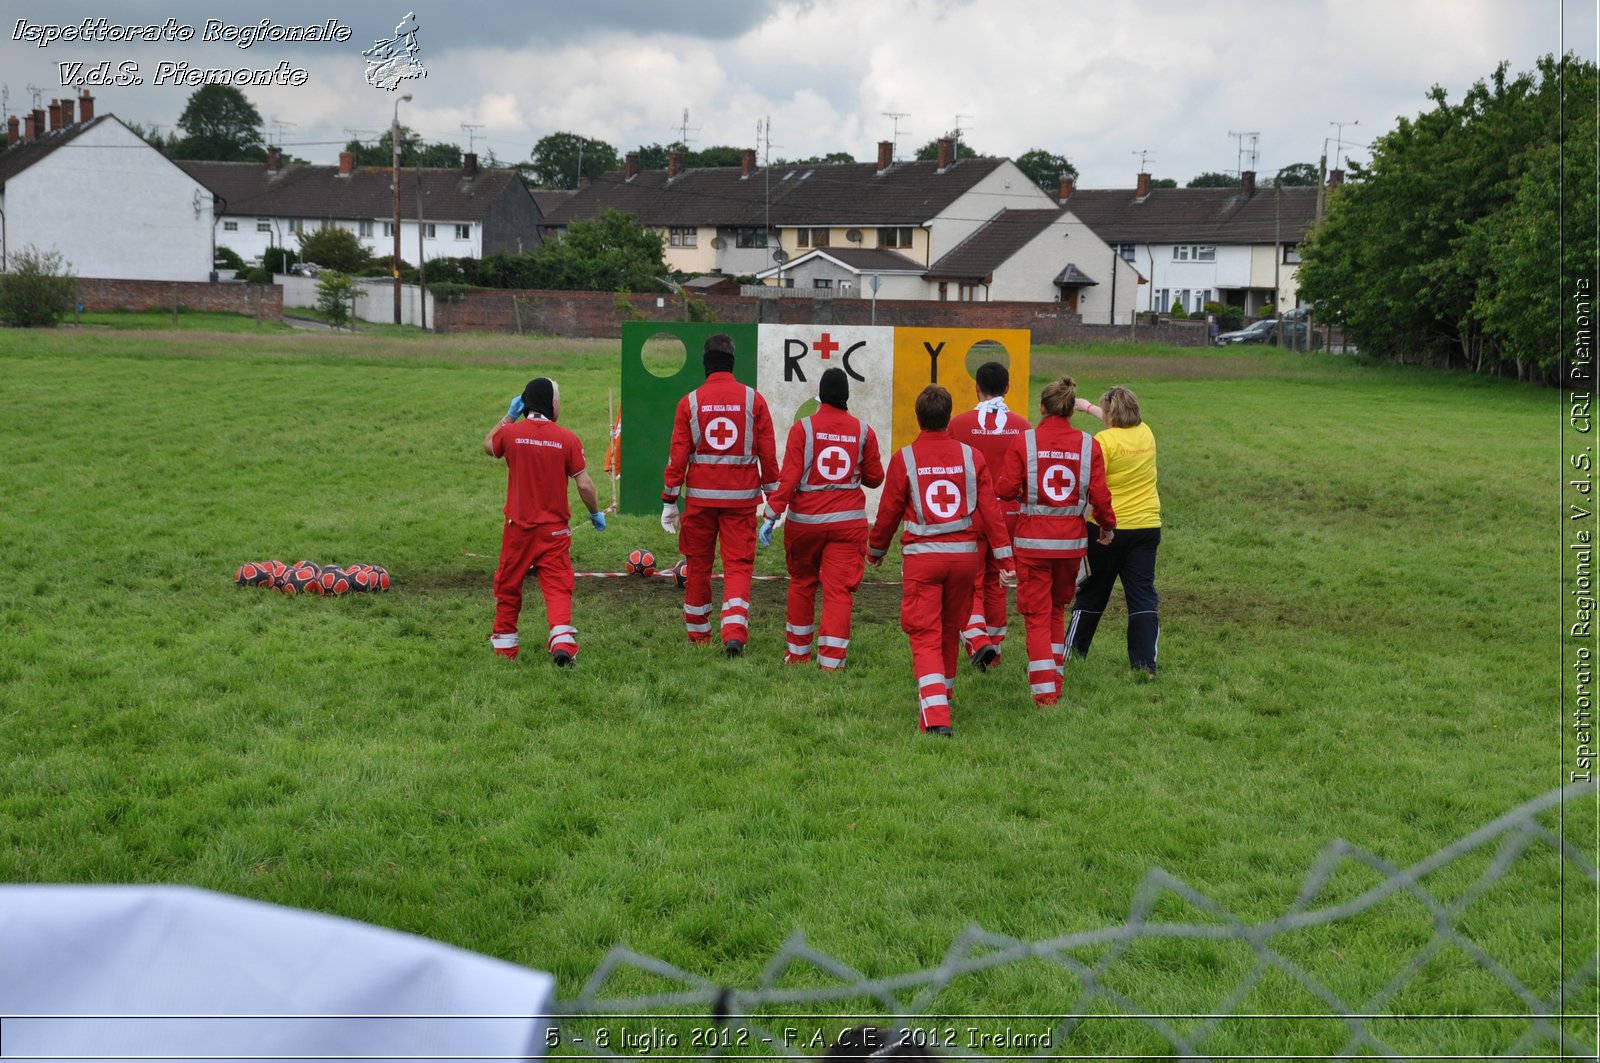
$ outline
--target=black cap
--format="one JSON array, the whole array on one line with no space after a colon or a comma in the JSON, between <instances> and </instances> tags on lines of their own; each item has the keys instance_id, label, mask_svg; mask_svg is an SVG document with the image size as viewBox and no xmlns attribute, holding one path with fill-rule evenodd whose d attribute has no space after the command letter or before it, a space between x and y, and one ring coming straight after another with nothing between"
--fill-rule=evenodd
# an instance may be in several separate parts
<instances>
[{"instance_id":1,"label":"black cap","mask_svg":"<svg viewBox=\"0 0 1600 1063\"><path fill-rule=\"evenodd\" d=\"M537 413L550 420L555 420L554 406L555 386L553 381L548 378L541 377L530 381L525 388L523 394L523 401L525 412L530 415Z\"/></svg>"},{"instance_id":2,"label":"black cap","mask_svg":"<svg viewBox=\"0 0 1600 1063\"><path fill-rule=\"evenodd\" d=\"M735 346L732 337L724 333L710 335L705 341L703 359L704 372L708 375L715 372L732 372L735 362Z\"/></svg>"},{"instance_id":3,"label":"black cap","mask_svg":"<svg viewBox=\"0 0 1600 1063\"><path fill-rule=\"evenodd\" d=\"M824 371L819 384L818 399L823 404L833 406L842 410L848 410L849 382L847 374L842 368L834 367Z\"/></svg>"}]
</instances>

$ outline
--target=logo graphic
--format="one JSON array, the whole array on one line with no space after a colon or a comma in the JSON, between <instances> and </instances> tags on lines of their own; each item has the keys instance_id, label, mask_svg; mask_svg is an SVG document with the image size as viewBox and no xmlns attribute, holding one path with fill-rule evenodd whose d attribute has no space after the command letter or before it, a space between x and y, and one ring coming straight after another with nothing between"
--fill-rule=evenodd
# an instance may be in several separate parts
<instances>
[{"instance_id":1,"label":"logo graphic","mask_svg":"<svg viewBox=\"0 0 1600 1063\"><path fill-rule=\"evenodd\" d=\"M932 514L941 519L948 519L956 515L960 510L961 495L954 483L947 479L939 479L930 484L925 491L924 497L926 506Z\"/></svg>"},{"instance_id":2,"label":"logo graphic","mask_svg":"<svg viewBox=\"0 0 1600 1063\"><path fill-rule=\"evenodd\" d=\"M1077 486L1076 474L1069 467L1061 465L1051 465L1041 479L1041 487L1046 496L1056 503L1065 503L1071 498Z\"/></svg>"},{"instance_id":3,"label":"logo graphic","mask_svg":"<svg viewBox=\"0 0 1600 1063\"><path fill-rule=\"evenodd\" d=\"M836 446L827 446L819 455L816 462L816 467L824 479L833 482L841 481L851 469L851 458L843 448Z\"/></svg>"},{"instance_id":4,"label":"logo graphic","mask_svg":"<svg viewBox=\"0 0 1600 1063\"><path fill-rule=\"evenodd\" d=\"M706 428L705 437L716 450L723 451L730 449L738 440L738 429L732 420L725 417L717 417L710 422Z\"/></svg>"},{"instance_id":5,"label":"logo graphic","mask_svg":"<svg viewBox=\"0 0 1600 1063\"><path fill-rule=\"evenodd\" d=\"M361 52L367 58L366 81L372 86L393 91L406 79L427 77L427 72L418 58L419 47L417 39L419 25L414 14L409 12L396 27L394 37L388 40L377 40L372 47Z\"/></svg>"}]
</instances>

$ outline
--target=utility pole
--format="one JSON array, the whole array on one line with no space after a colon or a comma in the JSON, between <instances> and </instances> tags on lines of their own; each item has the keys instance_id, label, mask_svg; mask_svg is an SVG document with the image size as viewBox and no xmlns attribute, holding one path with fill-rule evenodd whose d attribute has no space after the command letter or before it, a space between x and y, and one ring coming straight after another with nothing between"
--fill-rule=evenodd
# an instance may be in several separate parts
<instances>
[{"instance_id":1,"label":"utility pole","mask_svg":"<svg viewBox=\"0 0 1600 1063\"><path fill-rule=\"evenodd\" d=\"M410 102L413 97L407 93L395 101L391 127L392 157L393 260L392 264L393 286L393 319L396 326L402 322L402 297L400 263L401 259L401 244L400 167L401 155L398 119L398 107L401 102Z\"/></svg>"}]
</instances>

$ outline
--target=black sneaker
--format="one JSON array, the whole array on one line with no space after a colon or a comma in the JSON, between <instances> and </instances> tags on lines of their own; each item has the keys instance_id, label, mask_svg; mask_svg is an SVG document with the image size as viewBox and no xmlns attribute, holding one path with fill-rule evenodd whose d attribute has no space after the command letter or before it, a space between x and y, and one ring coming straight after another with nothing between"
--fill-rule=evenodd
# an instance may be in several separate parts
<instances>
[{"instance_id":1,"label":"black sneaker","mask_svg":"<svg viewBox=\"0 0 1600 1063\"><path fill-rule=\"evenodd\" d=\"M939 725L927 729L926 733L949 738L953 738L953 727L946 725Z\"/></svg>"},{"instance_id":2,"label":"black sneaker","mask_svg":"<svg viewBox=\"0 0 1600 1063\"><path fill-rule=\"evenodd\" d=\"M725 652L728 657L733 658L742 657L744 653L745 642L735 639L728 641L725 645Z\"/></svg>"},{"instance_id":3,"label":"black sneaker","mask_svg":"<svg viewBox=\"0 0 1600 1063\"><path fill-rule=\"evenodd\" d=\"M987 645L977 652L972 658L973 665L981 672L986 672L999 656L999 650L992 645Z\"/></svg>"},{"instance_id":4,"label":"black sneaker","mask_svg":"<svg viewBox=\"0 0 1600 1063\"><path fill-rule=\"evenodd\" d=\"M555 665L559 667L566 667L572 664L573 660L573 656L565 650L557 650L552 654Z\"/></svg>"}]
</instances>

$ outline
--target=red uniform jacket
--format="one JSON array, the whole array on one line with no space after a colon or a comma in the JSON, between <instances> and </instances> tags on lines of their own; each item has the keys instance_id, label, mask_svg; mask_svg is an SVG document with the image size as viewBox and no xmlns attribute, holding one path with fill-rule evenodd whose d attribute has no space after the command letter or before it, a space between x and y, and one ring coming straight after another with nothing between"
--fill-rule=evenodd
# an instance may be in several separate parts
<instances>
[{"instance_id":1,"label":"red uniform jacket","mask_svg":"<svg viewBox=\"0 0 1600 1063\"><path fill-rule=\"evenodd\" d=\"M568 525L570 514L567 480L585 469L584 450L576 435L558 424L536 415L519 422L499 426L490 441L494 455L506 459L508 470L508 486L504 512L509 522L525 527L547 524Z\"/></svg>"},{"instance_id":2,"label":"red uniform jacket","mask_svg":"<svg viewBox=\"0 0 1600 1063\"><path fill-rule=\"evenodd\" d=\"M773 426L766 400L752 388L740 383L728 372L713 372L703 385L682 398L677 406L668 463L665 468L663 502L676 502L681 490L690 505L727 508L754 508L763 494L777 491L778 477Z\"/></svg>"},{"instance_id":3,"label":"red uniform jacket","mask_svg":"<svg viewBox=\"0 0 1600 1063\"><path fill-rule=\"evenodd\" d=\"M1028 419L1008 410L1002 425L994 413L982 413L975 409L956 415L950 422L949 433L955 441L967 443L983 454L992 476L997 476L1004 465L1005 456L1016 438L1032 427ZM1001 511L1008 514L1014 513L1018 505L1015 501L1001 498Z\"/></svg>"},{"instance_id":4,"label":"red uniform jacket","mask_svg":"<svg viewBox=\"0 0 1600 1063\"><path fill-rule=\"evenodd\" d=\"M982 553L985 538L999 561L1012 558L1012 545L996 500L984 458L970 446L954 441L947 432L922 431L912 444L896 452L890 460L876 520L869 536L869 557L883 558L897 527L905 520L901 552L907 559L920 555Z\"/></svg>"},{"instance_id":5,"label":"red uniform jacket","mask_svg":"<svg viewBox=\"0 0 1600 1063\"><path fill-rule=\"evenodd\" d=\"M1115 523L1101 449L1092 436L1073 427L1067 418L1047 416L1038 427L1022 434L1008 453L996 488L1002 498L1021 500L1021 506L1015 528L1014 546L1019 553L1040 557L1078 557L1087 553L1086 502L1092 504L1102 527L1114 527Z\"/></svg>"},{"instance_id":6,"label":"red uniform jacket","mask_svg":"<svg viewBox=\"0 0 1600 1063\"><path fill-rule=\"evenodd\" d=\"M789 507L789 524L834 525L866 523L865 495L861 487L878 487L885 479L876 433L865 421L826 403L815 413L794 424L789 432L778 492L768 495L766 517L775 520Z\"/></svg>"}]
</instances>

